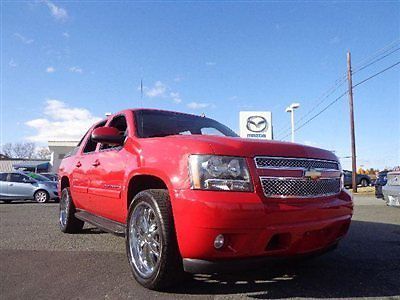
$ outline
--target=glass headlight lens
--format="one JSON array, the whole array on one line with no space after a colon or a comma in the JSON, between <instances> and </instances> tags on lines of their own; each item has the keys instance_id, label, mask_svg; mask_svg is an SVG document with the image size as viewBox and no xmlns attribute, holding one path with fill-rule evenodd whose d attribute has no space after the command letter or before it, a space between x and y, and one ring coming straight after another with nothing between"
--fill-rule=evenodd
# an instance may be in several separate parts
<instances>
[{"instance_id":1,"label":"glass headlight lens","mask_svg":"<svg viewBox=\"0 0 400 300\"><path fill-rule=\"evenodd\" d=\"M189 164L191 179L191 187L194 189L215 190L238 191L252 191L252 187L249 172L245 158L224 156L208 155L191 155L189 159Z\"/></svg>"}]
</instances>

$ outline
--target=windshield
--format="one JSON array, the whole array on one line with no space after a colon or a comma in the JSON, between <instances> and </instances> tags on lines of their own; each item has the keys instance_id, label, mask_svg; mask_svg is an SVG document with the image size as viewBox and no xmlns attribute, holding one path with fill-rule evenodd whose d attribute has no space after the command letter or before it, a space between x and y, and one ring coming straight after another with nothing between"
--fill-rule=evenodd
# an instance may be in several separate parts
<instances>
[{"instance_id":1,"label":"windshield","mask_svg":"<svg viewBox=\"0 0 400 300\"><path fill-rule=\"evenodd\" d=\"M44 176L40 175L36 173L27 173L29 174L25 174L32 178L38 181L49 181L49 179Z\"/></svg>"},{"instance_id":2,"label":"windshield","mask_svg":"<svg viewBox=\"0 0 400 300\"><path fill-rule=\"evenodd\" d=\"M143 138L154 137L161 137L173 135L216 135L223 136L238 137L238 135L226 126L214 120L204 117L179 113L161 111L142 110L138 111L135 111L135 116L137 132L138 136Z\"/></svg>"}]
</instances>

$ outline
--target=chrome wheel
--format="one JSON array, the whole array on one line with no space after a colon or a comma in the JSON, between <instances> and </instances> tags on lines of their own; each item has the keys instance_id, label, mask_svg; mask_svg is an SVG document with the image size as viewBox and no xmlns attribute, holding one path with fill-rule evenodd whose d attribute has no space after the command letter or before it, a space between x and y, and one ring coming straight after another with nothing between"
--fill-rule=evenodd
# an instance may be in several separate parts
<instances>
[{"instance_id":1,"label":"chrome wheel","mask_svg":"<svg viewBox=\"0 0 400 300\"><path fill-rule=\"evenodd\" d=\"M48 196L46 192L44 191L40 191L36 192L35 196L35 200L40 203L43 203L47 201Z\"/></svg>"},{"instance_id":2,"label":"chrome wheel","mask_svg":"<svg viewBox=\"0 0 400 300\"><path fill-rule=\"evenodd\" d=\"M59 210L60 208L59 215L59 221L61 226L64 227L66 226L68 211L69 196L68 193L63 193L60 201Z\"/></svg>"},{"instance_id":3,"label":"chrome wheel","mask_svg":"<svg viewBox=\"0 0 400 300\"><path fill-rule=\"evenodd\" d=\"M141 202L135 207L129 222L129 248L132 261L136 270L143 278L147 278L151 277L159 265L162 251L162 242L161 238L158 218L150 205L144 202Z\"/></svg>"}]
</instances>

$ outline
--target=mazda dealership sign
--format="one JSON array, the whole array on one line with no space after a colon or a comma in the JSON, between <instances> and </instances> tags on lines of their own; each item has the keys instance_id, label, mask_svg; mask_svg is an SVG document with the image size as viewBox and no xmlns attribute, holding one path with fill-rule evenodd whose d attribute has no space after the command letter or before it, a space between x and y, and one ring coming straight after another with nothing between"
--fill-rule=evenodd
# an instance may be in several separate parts
<instances>
[{"instance_id":1,"label":"mazda dealership sign","mask_svg":"<svg viewBox=\"0 0 400 300\"><path fill-rule=\"evenodd\" d=\"M240 136L243 138L266 139L271 140L272 138L272 116L271 112L261 111L263 112L257 111L240 111Z\"/></svg>"}]
</instances>

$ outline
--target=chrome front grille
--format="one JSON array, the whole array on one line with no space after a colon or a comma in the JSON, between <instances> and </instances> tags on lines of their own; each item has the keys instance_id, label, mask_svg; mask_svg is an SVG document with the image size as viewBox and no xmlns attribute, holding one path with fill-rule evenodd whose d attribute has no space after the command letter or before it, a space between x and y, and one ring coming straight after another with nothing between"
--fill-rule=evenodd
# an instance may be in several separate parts
<instances>
[{"instance_id":1,"label":"chrome front grille","mask_svg":"<svg viewBox=\"0 0 400 300\"><path fill-rule=\"evenodd\" d=\"M310 179L301 177L297 178L290 177L260 177L261 182L264 194L267 197L292 198L306 198L326 196L332 195L336 194L340 192L340 178L326 178L315 180Z\"/></svg>"},{"instance_id":2,"label":"chrome front grille","mask_svg":"<svg viewBox=\"0 0 400 300\"><path fill-rule=\"evenodd\" d=\"M310 169L331 170L339 170L339 164L335 161L314 159L296 158L271 157L266 157L260 156L255 158L255 163L257 168L264 169Z\"/></svg>"}]
</instances>

